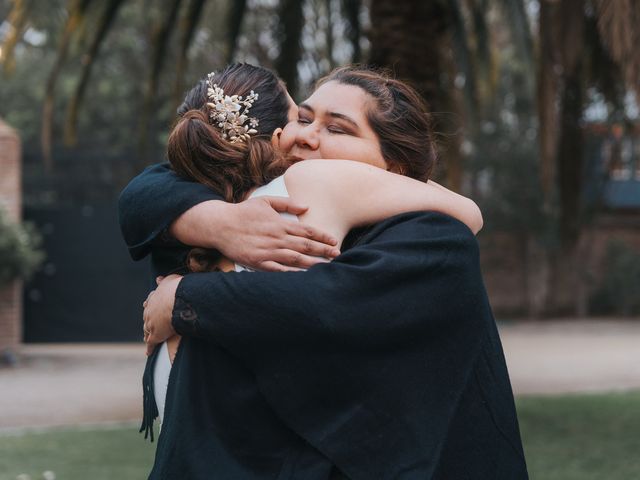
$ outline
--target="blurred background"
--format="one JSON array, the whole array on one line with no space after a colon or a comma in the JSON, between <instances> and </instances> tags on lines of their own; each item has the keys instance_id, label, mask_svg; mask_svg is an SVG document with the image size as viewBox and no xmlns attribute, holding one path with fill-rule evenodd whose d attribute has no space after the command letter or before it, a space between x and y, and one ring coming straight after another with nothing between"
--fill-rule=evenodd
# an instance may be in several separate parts
<instances>
[{"instance_id":1,"label":"blurred background","mask_svg":"<svg viewBox=\"0 0 640 480\"><path fill-rule=\"evenodd\" d=\"M533 479L640 479L639 442L630 432L640 421L640 299L640 113L637 95L640 84L640 2L625 0L0 0L0 346L1 364L15 368L0 368L4 403L0 403L0 426L23 432L0 441L20 461L0 463L0 479L16 478L20 464L37 479L47 465L28 467L34 449L45 448L19 428L135 419L140 358L138 344L129 349L121 343L140 341L141 302L148 290L147 265L131 262L119 232L115 202L123 186L146 166L164 160L166 136L185 91L205 74L235 60L256 63L277 70L298 102L311 93L315 81L337 66L358 61L383 67L416 86L432 110L441 160L435 180L476 200L484 213L485 226L479 237L485 282L503 334ZM102 367L121 372L122 408L112 415L80 401L85 417L62 392L58 396L70 414L56 422L45 408L35 418L31 413L46 396L32 393L54 375L78 370L78 364L87 366L86 376ZM136 439L121 454L143 451L123 470L129 459L96 465L91 478L142 478L153 453ZM100 451L124 444L118 428L90 433L106 442ZM49 446L82 436L83 431L45 433ZM69 374L67 394L93 380ZM68 454L44 449L51 463ZM73 478L74 461L56 469ZM89 399L91 391L74 396ZM601 446L615 437L610 449Z\"/></svg>"}]
</instances>

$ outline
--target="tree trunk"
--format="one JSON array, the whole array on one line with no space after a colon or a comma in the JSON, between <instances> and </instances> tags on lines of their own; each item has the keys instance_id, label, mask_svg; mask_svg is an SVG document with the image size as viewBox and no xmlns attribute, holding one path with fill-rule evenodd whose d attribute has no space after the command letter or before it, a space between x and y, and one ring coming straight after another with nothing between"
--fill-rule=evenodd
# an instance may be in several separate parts
<instances>
[{"instance_id":1,"label":"tree trunk","mask_svg":"<svg viewBox=\"0 0 640 480\"><path fill-rule=\"evenodd\" d=\"M558 90L558 67L560 63L558 56L559 29L558 4L547 0L542 0L540 4L539 39L537 95L539 125L541 182L544 194L545 210L549 213L551 209L551 200L553 196L556 172L557 130L556 126L558 119L556 102Z\"/></svg>"},{"instance_id":2,"label":"tree trunk","mask_svg":"<svg viewBox=\"0 0 640 480\"><path fill-rule=\"evenodd\" d=\"M583 59L585 39L585 9L584 0L541 0L540 5L540 37L538 83L538 110L540 126L540 147L542 184L544 193L545 211L553 218L557 219L557 235L559 246L549 253L551 273L549 279L553 284L548 287L549 297L546 302L548 312L566 308L566 294L575 299L577 294L577 287L580 283L575 275L569 275L567 271L573 272L577 261L576 246L581 226L582 171L584 142L581 121L583 115L585 72Z\"/></svg>"},{"instance_id":3,"label":"tree trunk","mask_svg":"<svg viewBox=\"0 0 640 480\"><path fill-rule=\"evenodd\" d=\"M301 0L281 0L279 13L280 23L280 29L279 33L280 41L280 52L275 64L275 69L287 85L288 89L294 97L297 92L298 82L298 73L297 66L302 54L301 41L301 36L304 25L304 13L303 9L305 1Z\"/></svg>"},{"instance_id":4,"label":"tree trunk","mask_svg":"<svg viewBox=\"0 0 640 480\"><path fill-rule=\"evenodd\" d=\"M352 59L352 63L359 63L361 60L361 51L360 44L361 28L359 15L361 6L361 0L342 0L342 8L348 25L347 32L347 36L353 48Z\"/></svg>"},{"instance_id":5,"label":"tree trunk","mask_svg":"<svg viewBox=\"0 0 640 480\"><path fill-rule=\"evenodd\" d=\"M229 20L228 23L227 42L228 40L227 61L228 65L233 62L237 48L237 44L246 10L247 4L246 0L234 0L230 3L228 16Z\"/></svg>"},{"instance_id":6,"label":"tree trunk","mask_svg":"<svg viewBox=\"0 0 640 480\"><path fill-rule=\"evenodd\" d=\"M451 126L452 112L459 113L459 108L453 94L453 78L455 74L451 52L451 34L454 24L454 17L451 3L446 0L416 1L372 0L370 9L371 23L371 42L370 63L377 66L389 68L395 76L412 84L424 97L431 112L436 112L433 118L434 130L438 133L446 133L438 138L440 159L445 165L449 186L455 190L459 189L462 169L459 151L459 139L460 125ZM456 115L452 118L460 118Z\"/></svg>"},{"instance_id":7,"label":"tree trunk","mask_svg":"<svg viewBox=\"0 0 640 480\"><path fill-rule=\"evenodd\" d=\"M584 142L581 124L584 94L580 69L565 77L565 86L561 100L560 129L557 163L557 183L559 194L559 232L562 246L569 251L573 250L576 244L580 229L583 164L584 150L583 146Z\"/></svg>"}]
</instances>

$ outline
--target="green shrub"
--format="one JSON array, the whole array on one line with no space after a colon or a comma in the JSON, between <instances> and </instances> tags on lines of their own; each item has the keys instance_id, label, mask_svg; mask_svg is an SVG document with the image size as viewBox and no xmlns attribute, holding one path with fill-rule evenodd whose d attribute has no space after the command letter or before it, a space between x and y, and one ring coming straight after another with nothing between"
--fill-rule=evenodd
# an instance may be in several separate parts
<instances>
[{"instance_id":1,"label":"green shrub","mask_svg":"<svg viewBox=\"0 0 640 480\"><path fill-rule=\"evenodd\" d=\"M631 248L623 242L615 240L609 243L605 261L605 266L600 286L593 297L592 308L595 313L613 313L630 316L640 314L640 252Z\"/></svg>"},{"instance_id":2,"label":"green shrub","mask_svg":"<svg viewBox=\"0 0 640 480\"><path fill-rule=\"evenodd\" d=\"M16 223L7 218L6 214L0 208L0 287L16 279L28 279L43 261L46 256L40 248L42 243L41 237L33 225L26 223Z\"/></svg>"}]
</instances>

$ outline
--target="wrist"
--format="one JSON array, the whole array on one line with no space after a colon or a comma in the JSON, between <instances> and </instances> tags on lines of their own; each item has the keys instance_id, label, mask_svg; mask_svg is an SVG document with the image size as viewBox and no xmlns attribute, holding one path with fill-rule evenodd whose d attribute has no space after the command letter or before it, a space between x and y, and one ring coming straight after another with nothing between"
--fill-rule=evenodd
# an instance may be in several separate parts
<instances>
[{"instance_id":1,"label":"wrist","mask_svg":"<svg viewBox=\"0 0 640 480\"><path fill-rule=\"evenodd\" d=\"M184 277L182 277L177 285L175 292L175 296L171 314L171 325L175 333L176 333L182 336L192 336L196 334L198 329L198 318L196 312L188 302L183 298L181 286L183 283Z\"/></svg>"},{"instance_id":2,"label":"wrist","mask_svg":"<svg viewBox=\"0 0 640 480\"><path fill-rule=\"evenodd\" d=\"M212 248L223 253L227 250L229 246L228 242L235 240L227 238L229 233L233 231L234 224L232 219L237 218L234 214L236 204L220 201L216 201L207 206L207 210L205 216L202 220L209 228L215 227L208 239L208 248Z\"/></svg>"},{"instance_id":3,"label":"wrist","mask_svg":"<svg viewBox=\"0 0 640 480\"><path fill-rule=\"evenodd\" d=\"M226 226L222 223L226 216L218 212L228 204L220 200L210 200L195 205L185 212L172 223L169 229L169 233L175 238L184 244L192 246L207 248L216 248L215 244L216 236L211 233L216 232Z\"/></svg>"}]
</instances>

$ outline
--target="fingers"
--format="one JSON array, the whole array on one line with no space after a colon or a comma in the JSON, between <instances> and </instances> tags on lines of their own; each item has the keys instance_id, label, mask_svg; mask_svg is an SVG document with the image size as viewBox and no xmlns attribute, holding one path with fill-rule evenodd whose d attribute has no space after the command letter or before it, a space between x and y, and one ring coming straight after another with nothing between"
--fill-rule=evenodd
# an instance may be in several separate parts
<instances>
[{"instance_id":1,"label":"fingers","mask_svg":"<svg viewBox=\"0 0 640 480\"><path fill-rule=\"evenodd\" d=\"M146 343L144 344L148 343L151 333L151 332L145 321L143 324L143 341Z\"/></svg>"},{"instance_id":2,"label":"fingers","mask_svg":"<svg viewBox=\"0 0 640 480\"><path fill-rule=\"evenodd\" d=\"M152 295L155 291L156 290L151 290L148 295L146 299L144 300L142 304L143 308L146 308L150 299Z\"/></svg>"},{"instance_id":3,"label":"fingers","mask_svg":"<svg viewBox=\"0 0 640 480\"><path fill-rule=\"evenodd\" d=\"M145 320L143 326L144 341L146 345L146 355L148 356L153 353L154 348L159 342L157 338L156 339L150 324Z\"/></svg>"},{"instance_id":4,"label":"fingers","mask_svg":"<svg viewBox=\"0 0 640 480\"><path fill-rule=\"evenodd\" d=\"M258 265L260 271L281 272L298 271L302 271L305 269L293 267L289 267L273 261L265 261Z\"/></svg>"},{"instance_id":5,"label":"fingers","mask_svg":"<svg viewBox=\"0 0 640 480\"><path fill-rule=\"evenodd\" d=\"M308 207L294 203L291 199L284 197L263 197L270 205L273 209L280 213L289 213L295 215L300 215L304 213L308 210Z\"/></svg>"},{"instance_id":6,"label":"fingers","mask_svg":"<svg viewBox=\"0 0 640 480\"><path fill-rule=\"evenodd\" d=\"M152 354L157 344L158 343L154 343L146 342L146 356L148 356Z\"/></svg>"},{"instance_id":7,"label":"fingers","mask_svg":"<svg viewBox=\"0 0 640 480\"><path fill-rule=\"evenodd\" d=\"M336 247L337 241L332 236L319 231L312 227L301 224L293 223L287 226L286 231L291 237L286 240L286 248L294 250L306 255L334 258L340 255L340 250Z\"/></svg>"},{"instance_id":8,"label":"fingers","mask_svg":"<svg viewBox=\"0 0 640 480\"><path fill-rule=\"evenodd\" d=\"M163 276L157 276L156 279L156 284L159 285L163 281L165 277Z\"/></svg>"},{"instance_id":9,"label":"fingers","mask_svg":"<svg viewBox=\"0 0 640 480\"><path fill-rule=\"evenodd\" d=\"M289 222L286 227L286 231L291 235L304 238L332 246L336 246L338 242L335 237L316 228L303 223L293 222Z\"/></svg>"},{"instance_id":10,"label":"fingers","mask_svg":"<svg viewBox=\"0 0 640 480\"><path fill-rule=\"evenodd\" d=\"M262 262L265 264L277 264L283 267L282 269L272 265L275 269L271 271L295 271L307 269L316 264L329 262L329 259L323 257L319 257L303 254L297 251L288 249L281 249L273 252L269 261ZM264 265L261 265L260 270L264 269Z\"/></svg>"}]
</instances>

